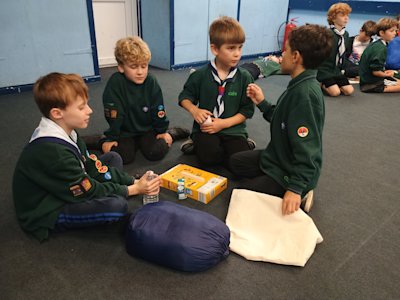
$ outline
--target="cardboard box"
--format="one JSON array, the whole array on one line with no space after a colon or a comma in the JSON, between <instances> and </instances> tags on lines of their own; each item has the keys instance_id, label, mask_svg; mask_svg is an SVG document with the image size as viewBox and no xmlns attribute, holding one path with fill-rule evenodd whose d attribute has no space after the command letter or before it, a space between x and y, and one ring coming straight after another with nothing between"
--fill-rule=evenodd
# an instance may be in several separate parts
<instances>
[{"instance_id":1,"label":"cardboard box","mask_svg":"<svg viewBox=\"0 0 400 300\"><path fill-rule=\"evenodd\" d=\"M227 188L227 178L208 172L201 170L185 164L179 164L160 175L162 182L161 186L170 190L177 191L178 179L183 178L185 179L185 188L187 196L195 200L197 200L206 204Z\"/></svg>"}]
</instances>

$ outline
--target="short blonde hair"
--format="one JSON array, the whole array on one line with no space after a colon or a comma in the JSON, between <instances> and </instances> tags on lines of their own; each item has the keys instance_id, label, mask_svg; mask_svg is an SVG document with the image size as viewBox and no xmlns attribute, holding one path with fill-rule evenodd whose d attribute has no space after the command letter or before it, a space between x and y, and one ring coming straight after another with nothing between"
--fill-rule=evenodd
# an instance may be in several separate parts
<instances>
[{"instance_id":1,"label":"short blonde hair","mask_svg":"<svg viewBox=\"0 0 400 300\"><path fill-rule=\"evenodd\" d=\"M379 36L380 35L380 31L385 31L394 27L398 28L398 21L394 19L386 17L387 18L382 18L377 22L376 27L376 32Z\"/></svg>"},{"instance_id":2,"label":"short blonde hair","mask_svg":"<svg viewBox=\"0 0 400 300\"><path fill-rule=\"evenodd\" d=\"M118 64L122 65L126 63L149 63L151 59L151 53L147 43L143 41L140 37L136 36L130 36L117 41L114 53Z\"/></svg>"},{"instance_id":3,"label":"short blonde hair","mask_svg":"<svg viewBox=\"0 0 400 300\"><path fill-rule=\"evenodd\" d=\"M51 109L55 108L64 109L76 100L79 95L83 100L88 100L88 88L80 75L76 74L51 73L39 78L36 82L33 89L34 99L44 117L49 118Z\"/></svg>"},{"instance_id":4,"label":"short blonde hair","mask_svg":"<svg viewBox=\"0 0 400 300\"><path fill-rule=\"evenodd\" d=\"M333 20L335 19L337 15L341 13L345 15L349 15L351 13L352 9L347 3L343 3L339 2L340 3L333 4L329 9L327 13L327 20L329 25L333 25L334 24Z\"/></svg>"},{"instance_id":5,"label":"short blonde hair","mask_svg":"<svg viewBox=\"0 0 400 300\"><path fill-rule=\"evenodd\" d=\"M236 44L236 43L240 44L245 42L245 35L244 31L242 27L236 19L227 16L223 16L215 20L214 20L210 26L209 31L210 44L212 44L219 48L224 44L229 44L227 43Z\"/></svg>"}]
</instances>

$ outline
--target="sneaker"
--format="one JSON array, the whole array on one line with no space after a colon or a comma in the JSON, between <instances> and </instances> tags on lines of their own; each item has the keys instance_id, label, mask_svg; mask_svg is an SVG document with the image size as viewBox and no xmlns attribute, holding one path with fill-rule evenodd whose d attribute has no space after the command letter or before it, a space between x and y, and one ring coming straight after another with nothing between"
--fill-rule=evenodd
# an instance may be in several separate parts
<instances>
[{"instance_id":1,"label":"sneaker","mask_svg":"<svg viewBox=\"0 0 400 300\"><path fill-rule=\"evenodd\" d=\"M92 150L96 150L101 151L101 147L100 142L106 136L102 135L91 135L87 136L81 136L81 139L85 142L87 149Z\"/></svg>"},{"instance_id":2,"label":"sneaker","mask_svg":"<svg viewBox=\"0 0 400 300\"><path fill-rule=\"evenodd\" d=\"M253 140L249 138L247 138L247 142L250 150L254 150L256 147L256 142Z\"/></svg>"},{"instance_id":3,"label":"sneaker","mask_svg":"<svg viewBox=\"0 0 400 300\"><path fill-rule=\"evenodd\" d=\"M194 152L194 144L193 140L189 138L184 142L181 145L180 150L185 154L193 154Z\"/></svg>"},{"instance_id":4,"label":"sneaker","mask_svg":"<svg viewBox=\"0 0 400 300\"><path fill-rule=\"evenodd\" d=\"M187 129L179 127L172 127L167 130L167 133L169 133L174 141L185 139L189 137L190 133L191 132Z\"/></svg>"},{"instance_id":5,"label":"sneaker","mask_svg":"<svg viewBox=\"0 0 400 300\"><path fill-rule=\"evenodd\" d=\"M310 212L311 209L313 205L313 190L310 190L303 198L301 201L301 205L300 206L306 213Z\"/></svg>"}]
</instances>

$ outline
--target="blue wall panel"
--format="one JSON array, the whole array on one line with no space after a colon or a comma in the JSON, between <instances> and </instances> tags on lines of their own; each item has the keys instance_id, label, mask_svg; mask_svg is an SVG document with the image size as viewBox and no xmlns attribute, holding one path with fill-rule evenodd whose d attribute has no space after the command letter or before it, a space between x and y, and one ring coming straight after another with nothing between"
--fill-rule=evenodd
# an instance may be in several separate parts
<instances>
[{"instance_id":1,"label":"blue wall panel","mask_svg":"<svg viewBox=\"0 0 400 300\"><path fill-rule=\"evenodd\" d=\"M87 5L86 0L38 0L34 1L24 0L3 0L0 5L0 87L2 91L7 87L14 87L28 85L34 83L37 78L50 72L77 73L84 77L96 77L93 49L90 32Z\"/></svg>"},{"instance_id":2,"label":"blue wall panel","mask_svg":"<svg viewBox=\"0 0 400 300\"><path fill-rule=\"evenodd\" d=\"M256 0L241 0L240 9L240 21L246 33L246 41L243 53L243 55L251 55L269 52L275 52L280 50L278 42L278 31L281 24L286 21L288 8L288 0L282 0L278 2L273 0L266 0L262 1Z\"/></svg>"},{"instance_id":3,"label":"blue wall panel","mask_svg":"<svg viewBox=\"0 0 400 300\"><path fill-rule=\"evenodd\" d=\"M141 2L141 19L142 37L148 44L152 53L152 59L150 64L161 68L169 69L172 63L171 58L171 40L172 38L170 32L171 15L170 4L172 0L146 0Z\"/></svg>"}]
</instances>

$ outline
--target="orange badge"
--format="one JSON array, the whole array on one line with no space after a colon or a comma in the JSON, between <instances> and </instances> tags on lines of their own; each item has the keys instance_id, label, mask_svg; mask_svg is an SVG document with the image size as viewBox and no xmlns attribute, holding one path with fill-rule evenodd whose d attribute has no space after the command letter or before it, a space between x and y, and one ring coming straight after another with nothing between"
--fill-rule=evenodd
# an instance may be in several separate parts
<instances>
[{"instance_id":1,"label":"orange badge","mask_svg":"<svg viewBox=\"0 0 400 300\"><path fill-rule=\"evenodd\" d=\"M113 119L117 118L117 115L118 113L116 109L112 109L110 112L110 117Z\"/></svg>"},{"instance_id":2,"label":"orange badge","mask_svg":"<svg viewBox=\"0 0 400 300\"><path fill-rule=\"evenodd\" d=\"M307 136L309 133L309 131L307 127L302 126L298 128L297 132L298 136L303 138Z\"/></svg>"},{"instance_id":3,"label":"orange badge","mask_svg":"<svg viewBox=\"0 0 400 300\"><path fill-rule=\"evenodd\" d=\"M99 169L102 167L102 164L100 160L97 160L95 163L96 168Z\"/></svg>"},{"instance_id":4,"label":"orange badge","mask_svg":"<svg viewBox=\"0 0 400 300\"><path fill-rule=\"evenodd\" d=\"M108 167L107 166L103 166L97 170L99 171L97 172L102 173L106 173L108 171Z\"/></svg>"},{"instance_id":5,"label":"orange badge","mask_svg":"<svg viewBox=\"0 0 400 300\"><path fill-rule=\"evenodd\" d=\"M96 161L97 161L97 156L94 154L90 154L89 157L91 160Z\"/></svg>"},{"instance_id":6,"label":"orange badge","mask_svg":"<svg viewBox=\"0 0 400 300\"><path fill-rule=\"evenodd\" d=\"M157 113L157 114L159 118L161 118L165 117L165 112L166 111L162 110Z\"/></svg>"},{"instance_id":7,"label":"orange badge","mask_svg":"<svg viewBox=\"0 0 400 300\"><path fill-rule=\"evenodd\" d=\"M92 186L90 180L87 178L86 178L82 180L80 184L84 191L86 192L91 189Z\"/></svg>"}]
</instances>

